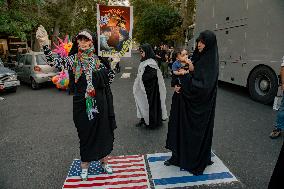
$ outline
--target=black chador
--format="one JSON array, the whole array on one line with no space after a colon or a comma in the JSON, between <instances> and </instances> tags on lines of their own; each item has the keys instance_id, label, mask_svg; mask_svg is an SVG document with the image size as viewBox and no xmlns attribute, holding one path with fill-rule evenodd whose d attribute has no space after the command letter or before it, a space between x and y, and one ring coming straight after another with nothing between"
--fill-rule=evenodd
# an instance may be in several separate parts
<instances>
[{"instance_id":1,"label":"black chador","mask_svg":"<svg viewBox=\"0 0 284 189\"><path fill-rule=\"evenodd\" d=\"M109 83L108 71L106 69L102 69L94 73L93 74L94 86L96 90L96 103L98 107L99 112L93 120L89 120L86 114L86 105L85 94L87 83L85 75L83 73L75 85L75 90L73 100L73 119L78 132L78 134L80 141L80 150L81 160L84 162L96 161L101 159L105 157L110 154L113 149L114 135L113 131L116 127L115 117L113 105L113 98Z\"/></svg>"},{"instance_id":2,"label":"black chador","mask_svg":"<svg viewBox=\"0 0 284 189\"><path fill-rule=\"evenodd\" d=\"M283 180L284 178L284 142L283 142L281 150L276 164L269 182L268 189L277 189L284 188Z\"/></svg>"},{"instance_id":3,"label":"black chador","mask_svg":"<svg viewBox=\"0 0 284 189\"><path fill-rule=\"evenodd\" d=\"M202 174L207 165L212 164L211 159L211 150L214 122L218 75L218 51L216 37L214 33L210 31L205 31L200 34L197 42L201 40L205 44L205 48L200 52L196 48L194 55L194 73L191 75L188 74L180 77L181 87L180 93L175 92L172 98L172 102L167 135L166 148L172 151L173 155L165 164L169 163L180 167L196 175Z\"/></svg>"}]
</instances>

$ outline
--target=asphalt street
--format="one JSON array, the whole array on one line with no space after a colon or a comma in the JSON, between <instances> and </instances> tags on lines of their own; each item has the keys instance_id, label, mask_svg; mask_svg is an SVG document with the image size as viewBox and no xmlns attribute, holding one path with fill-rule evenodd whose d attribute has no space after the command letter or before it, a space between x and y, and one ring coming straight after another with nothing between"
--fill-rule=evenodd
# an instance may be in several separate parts
<instances>
[{"instance_id":1,"label":"asphalt street","mask_svg":"<svg viewBox=\"0 0 284 189\"><path fill-rule=\"evenodd\" d=\"M0 93L0 105L0 189L60 189L63 184L73 159L79 158L79 142L72 118L72 97L65 92L57 90L54 86L50 85L43 86L40 90L33 90L27 85L22 84L15 93ZM247 89L220 82L218 89L213 145L212 150L238 179L240 184L232 186L213 186L219 188L266 189L280 150L283 141L283 137L273 140L268 137L272 129L276 114L272 109L272 105L264 105L250 99ZM156 130L151 130L144 128L138 128L133 126L139 121L136 117L136 109L132 91L133 84L139 63L139 55L136 51L131 58L123 58L121 62L121 73L117 74L116 78L111 87L114 97L114 105L118 127L115 131L115 140L114 149L111 155L122 155L145 154L169 151L164 148L167 134L167 122L160 128ZM170 79L166 77L165 81L167 88L167 108L169 114L173 90L170 86ZM130 78L121 78L123 73L130 73ZM202 188L212 188L210 185Z\"/></svg>"}]
</instances>

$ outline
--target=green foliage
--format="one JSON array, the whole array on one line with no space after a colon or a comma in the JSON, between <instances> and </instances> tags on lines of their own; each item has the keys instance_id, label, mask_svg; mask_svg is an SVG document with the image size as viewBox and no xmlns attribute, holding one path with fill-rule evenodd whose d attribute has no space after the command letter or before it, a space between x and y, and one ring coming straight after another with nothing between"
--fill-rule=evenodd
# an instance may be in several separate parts
<instances>
[{"instance_id":1,"label":"green foliage","mask_svg":"<svg viewBox=\"0 0 284 189\"><path fill-rule=\"evenodd\" d=\"M87 28L94 32L96 31L96 3L107 4L108 0L52 0L0 0L0 33L9 35L13 35L25 39L33 32L34 32L39 24L43 25L47 30L49 34L62 37L68 34L74 36L80 29ZM157 44L164 41L166 42L180 39L184 37L183 34L188 26L193 23L193 19L195 0L180 1L164 0L130 0L130 1L134 8L134 31L133 36L139 43L148 42L153 44ZM184 6L186 1L187 5Z\"/></svg>"},{"instance_id":2,"label":"green foliage","mask_svg":"<svg viewBox=\"0 0 284 189\"><path fill-rule=\"evenodd\" d=\"M196 0L130 0L131 5L133 5L134 9L134 37L138 42L142 43L146 41L153 44L157 44L161 42L184 42L186 32L189 36L188 26L194 23L194 19Z\"/></svg>"},{"instance_id":3,"label":"green foliage","mask_svg":"<svg viewBox=\"0 0 284 189\"><path fill-rule=\"evenodd\" d=\"M30 33L37 24L37 14L36 16L38 5L42 2L38 0L29 0L25 1L15 0L11 0L7 1L1 0L0 3L0 33L9 34L7 35L12 35L25 39L27 38L27 33Z\"/></svg>"},{"instance_id":4,"label":"green foliage","mask_svg":"<svg viewBox=\"0 0 284 189\"><path fill-rule=\"evenodd\" d=\"M176 27L180 27L182 22L179 14L176 9L166 4L154 3L150 2L146 3L142 4L135 8L139 10L136 15L134 26L134 36L138 42L142 43L147 42L151 44L157 44L167 41L166 36L171 34L171 31ZM144 9L141 8L144 6ZM139 0L135 2L139 2Z\"/></svg>"},{"instance_id":5,"label":"green foliage","mask_svg":"<svg viewBox=\"0 0 284 189\"><path fill-rule=\"evenodd\" d=\"M96 13L97 3L106 4L109 0L59 0L55 1L47 0L0 0L0 33L4 34L11 35L22 38L24 40L33 32L34 32L39 24L43 25L47 30L49 34L56 35L61 34L61 37L66 34L75 35L80 29L87 28L94 32L96 31ZM54 31L58 31L57 33Z\"/></svg>"}]
</instances>

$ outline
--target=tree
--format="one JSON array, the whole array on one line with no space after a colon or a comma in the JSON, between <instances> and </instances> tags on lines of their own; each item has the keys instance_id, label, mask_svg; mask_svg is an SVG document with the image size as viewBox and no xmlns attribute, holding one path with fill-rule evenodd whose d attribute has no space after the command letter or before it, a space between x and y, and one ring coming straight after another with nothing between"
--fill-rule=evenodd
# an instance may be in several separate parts
<instances>
[{"instance_id":1,"label":"tree","mask_svg":"<svg viewBox=\"0 0 284 189\"><path fill-rule=\"evenodd\" d=\"M173 41L178 42L182 45L185 41L185 36L190 37L191 33L189 31L188 27L194 23L195 8L196 0L132 0L130 1L134 8L134 36L138 42L148 41L152 41L156 43L158 41ZM170 11L169 15L166 15L161 9L171 10ZM172 19L177 22L174 23L168 20ZM174 15L178 14L179 16ZM152 34L155 32L155 35ZM154 24L151 26L149 25Z\"/></svg>"},{"instance_id":2,"label":"tree","mask_svg":"<svg viewBox=\"0 0 284 189\"><path fill-rule=\"evenodd\" d=\"M171 5L175 7L178 11L179 12L181 17L182 17L182 24L180 28L175 28L171 35L167 36L169 40L170 39L175 39L178 43L183 44L193 36L193 30L188 27L192 26L194 24L195 20L194 21L195 16L196 0L178 0L180 1L169 0L171 1Z\"/></svg>"},{"instance_id":3,"label":"tree","mask_svg":"<svg viewBox=\"0 0 284 189\"><path fill-rule=\"evenodd\" d=\"M16 36L25 39L27 38L27 34L32 31L35 26L37 25L38 11L38 7L42 2L39 0L28 0L24 1L18 0L1 0L0 3L0 33L2 33Z\"/></svg>"},{"instance_id":4,"label":"tree","mask_svg":"<svg viewBox=\"0 0 284 189\"><path fill-rule=\"evenodd\" d=\"M151 44L158 44L167 41L166 36L170 34L172 30L176 27L180 27L182 22L181 23L181 18L176 10L172 7L167 4L161 4L160 2L156 3L151 1L147 2L148 1L141 2L141 0L136 0L134 6L134 11L137 10L135 14L134 25L134 36L137 41L141 43L147 42Z\"/></svg>"},{"instance_id":5,"label":"tree","mask_svg":"<svg viewBox=\"0 0 284 189\"><path fill-rule=\"evenodd\" d=\"M75 35L80 29L87 28L95 32L96 26L96 4L99 3L104 4L108 3L108 0L83 0L85 1L77 0L0 0L0 33L3 33L26 39L29 34L37 29L35 28L40 24L44 26L51 35L55 36L59 36L60 32L63 35L68 34Z\"/></svg>"}]
</instances>

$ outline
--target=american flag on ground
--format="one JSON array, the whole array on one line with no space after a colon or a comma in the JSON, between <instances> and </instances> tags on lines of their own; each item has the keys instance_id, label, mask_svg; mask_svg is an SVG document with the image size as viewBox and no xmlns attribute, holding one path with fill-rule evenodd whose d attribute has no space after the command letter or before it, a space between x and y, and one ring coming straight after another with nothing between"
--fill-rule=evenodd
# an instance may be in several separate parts
<instances>
[{"instance_id":1,"label":"american flag on ground","mask_svg":"<svg viewBox=\"0 0 284 189\"><path fill-rule=\"evenodd\" d=\"M73 161L71 166L67 177L64 183L63 188L90 189L125 189L145 189L150 188L144 157L143 155L134 155L130 156L121 156L109 157L108 163L112 166L113 170L113 174L104 173L99 161L91 162L89 169L88 181L81 181L80 175L81 171L80 165L81 161L77 159Z\"/></svg>"}]
</instances>

